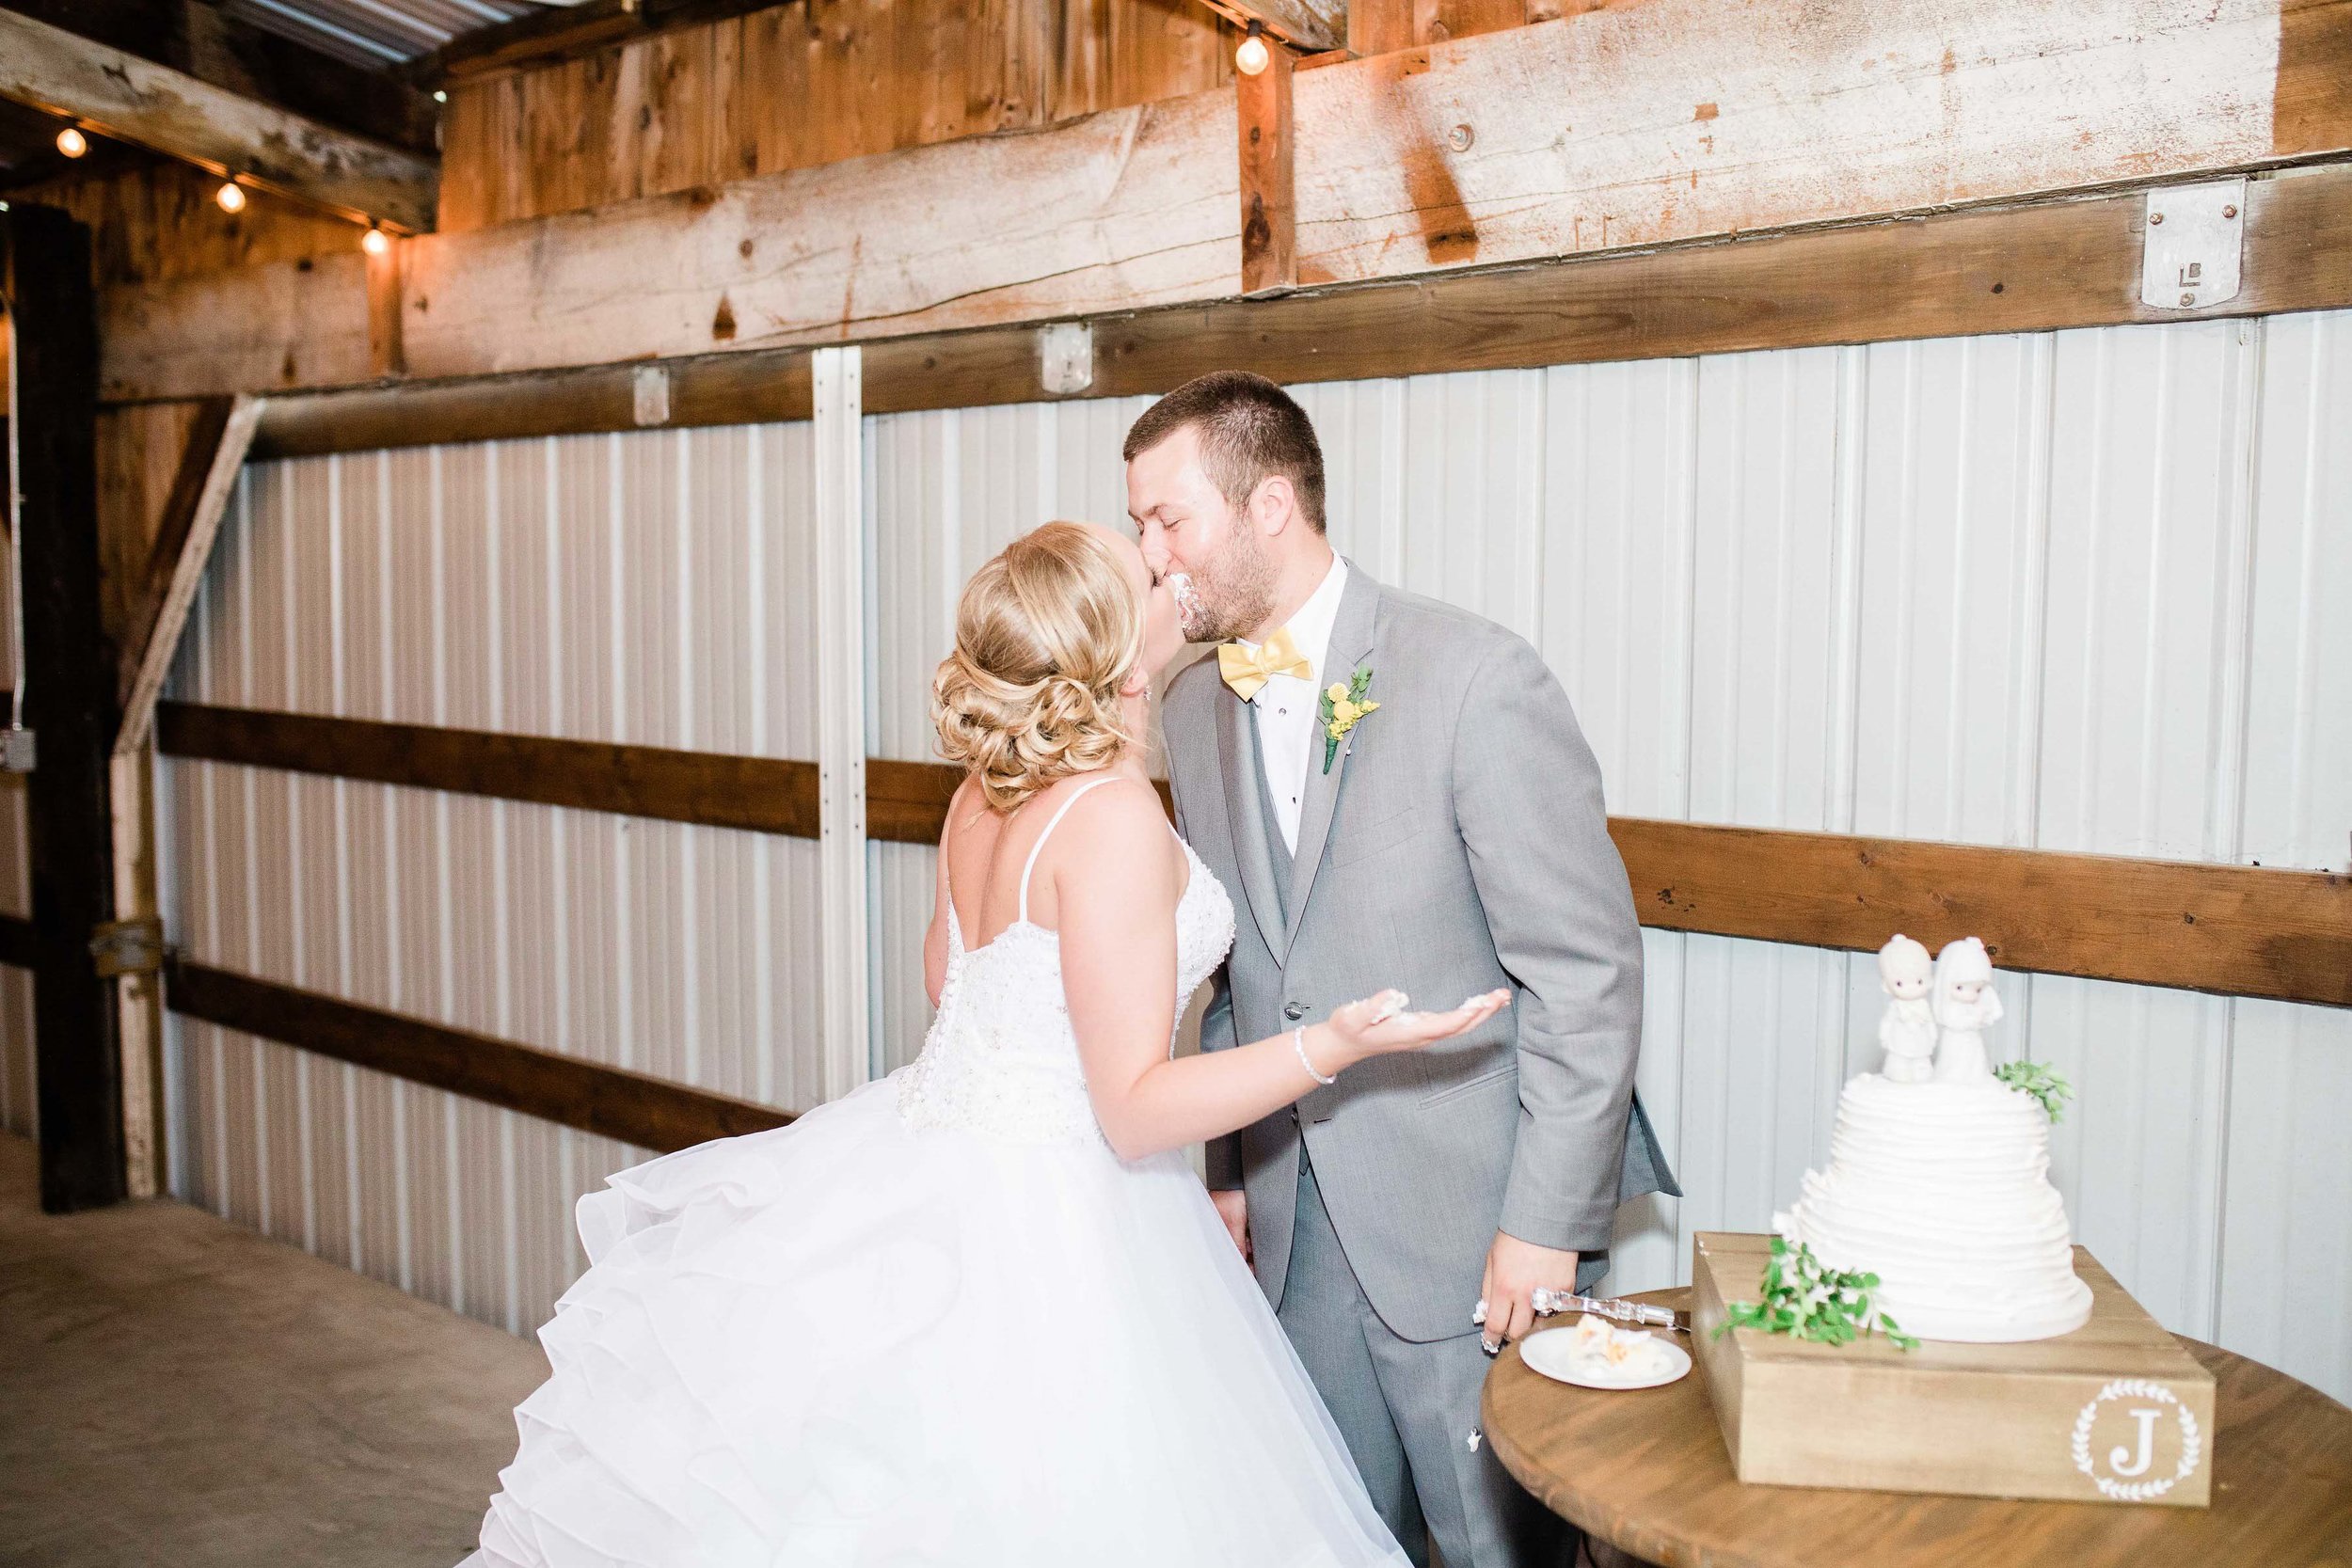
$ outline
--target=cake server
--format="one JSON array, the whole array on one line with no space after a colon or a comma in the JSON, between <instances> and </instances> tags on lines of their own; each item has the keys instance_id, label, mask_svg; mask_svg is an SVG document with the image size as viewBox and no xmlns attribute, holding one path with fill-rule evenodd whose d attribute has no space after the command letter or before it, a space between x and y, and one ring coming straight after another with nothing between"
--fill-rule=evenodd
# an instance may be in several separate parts
<instances>
[{"instance_id":1,"label":"cake server","mask_svg":"<svg viewBox=\"0 0 2352 1568\"><path fill-rule=\"evenodd\" d=\"M1621 1298L1593 1298L1566 1291L1539 1287L1532 1294L1532 1307L1538 1317L1577 1310L1619 1322L1666 1329L1688 1334L1691 1330L1690 1313L1662 1307L1640 1303Z\"/></svg>"}]
</instances>

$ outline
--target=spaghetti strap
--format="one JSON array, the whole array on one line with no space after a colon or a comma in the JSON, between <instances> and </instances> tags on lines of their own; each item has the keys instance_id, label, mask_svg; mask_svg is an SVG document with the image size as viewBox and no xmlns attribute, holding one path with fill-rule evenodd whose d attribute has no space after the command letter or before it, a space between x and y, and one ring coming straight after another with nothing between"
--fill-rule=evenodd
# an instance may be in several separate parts
<instances>
[{"instance_id":1,"label":"spaghetti strap","mask_svg":"<svg viewBox=\"0 0 2352 1568\"><path fill-rule=\"evenodd\" d=\"M1027 925L1027 897L1032 871L1042 847L1064 816L1085 794L1103 784L1120 782L1118 775L1089 781L1070 792L1033 845L1024 867L1019 885L1017 923Z\"/></svg>"}]
</instances>

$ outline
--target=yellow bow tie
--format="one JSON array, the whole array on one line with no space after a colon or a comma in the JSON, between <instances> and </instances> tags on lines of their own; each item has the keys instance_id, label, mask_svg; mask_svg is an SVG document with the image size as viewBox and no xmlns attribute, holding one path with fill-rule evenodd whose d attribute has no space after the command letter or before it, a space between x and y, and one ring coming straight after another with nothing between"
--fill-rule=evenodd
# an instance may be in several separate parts
<instances>
[{"instance_id":1,"label":"yellow bow tie","mask_svg":"<svg viewBox=\"0 0 2352 1568\"><path fill-rule=\"evenodd\" d=\"M1218 645L1217 653L1220 673L1226 684L1245 702L1252 701L1273 674L1290 674L1303 680L1311 680L1312 665L1298 649L1287 626L1254 650L1234 642Z\"/></svg>"}]
</instances>

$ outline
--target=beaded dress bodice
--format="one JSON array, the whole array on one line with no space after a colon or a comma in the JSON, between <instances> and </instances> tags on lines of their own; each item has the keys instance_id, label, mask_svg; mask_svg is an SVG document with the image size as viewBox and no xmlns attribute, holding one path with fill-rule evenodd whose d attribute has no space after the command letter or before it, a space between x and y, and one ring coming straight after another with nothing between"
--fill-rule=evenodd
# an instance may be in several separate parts
<instances>
[{"instance_id":1,"label":"beaded dress bodice","mask_svg":"<svg viewBox=\"0 0 2352 1568\"><path fill-rule=\"evenodd\" d=\"M1046 837L1088 786L1072 792L1033 849L1022 879L1018 919L980 948L966 949L951 899L947 910L949 950L938 1009L918 1059L899 1077L898 1108L905 1122L914 1127L959 1128L1027 1143L1100 1143L1103 1138L1092 1111L1063 986L1058 933L1027 921L1027 878ZM1193 850L1180 840L1191 874L1176 909L1177 1011L1225 957L1234 935L1234 911L1228 894Z\"/></svg>"}]
</instances>

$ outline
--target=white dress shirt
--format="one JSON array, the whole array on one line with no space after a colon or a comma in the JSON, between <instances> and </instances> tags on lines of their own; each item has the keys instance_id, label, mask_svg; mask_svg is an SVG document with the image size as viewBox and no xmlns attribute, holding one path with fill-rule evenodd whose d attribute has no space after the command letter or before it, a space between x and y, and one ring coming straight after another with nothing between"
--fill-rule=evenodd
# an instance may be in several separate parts
<instances>
[{"instance_id":1,"label":"white dress shirt","mask_svg":"<svg viewBox=\"0 0 2352 1568\"><path fill-rule=\"evenodd\" d=\"M1346 562L1335 555L1326 578L1287 624L1295 646L1311 666L1307 679L1282 674L1272 675L1251 702L1266 783L1285 847L1295 855L1311 752L1318 762L1321 751L1312 742L1319 730L1319 699L1330 637L1343 593L1347 571Z\"/></svg>"}]
</instances>

